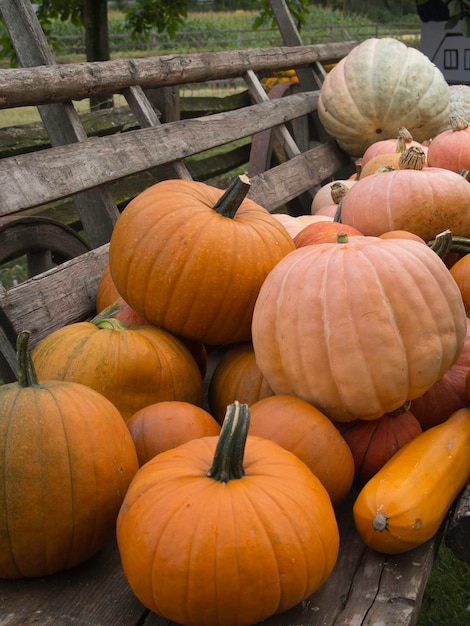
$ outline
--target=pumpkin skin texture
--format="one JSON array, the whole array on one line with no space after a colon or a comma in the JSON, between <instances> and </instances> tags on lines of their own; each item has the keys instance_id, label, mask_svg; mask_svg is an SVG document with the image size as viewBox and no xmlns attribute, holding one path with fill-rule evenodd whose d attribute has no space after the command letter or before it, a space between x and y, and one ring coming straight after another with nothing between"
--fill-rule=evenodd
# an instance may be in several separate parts
<instances>
[{"instance_id":1,"label":"pumpkin skin texture","mask_svg":"<svg viewBox=\"0 0 470 626\"><path fill-rule=\"evenodd\" d=\"M447 421L426 431L401 448L361 490L353 506L353 513L357 530L368 547L380 552L396 554L408 551L420 545L435 535L442 523L451 505L470 476L470 409L464 408L452 414Z\"/></svg>"},{"instance_id":2,"label":"pumpkin skin texture","mask_svg":"<svg viewBox=\"0 0 470 626\"><path fill-rule=\"evenodd\" d=\"M124 327L116 320L108 319L97 325L91 322L80 322L60 328L42 339L32 351L32 358L40 380L53 379L79 382L97 390L115 404L126 423L137 410L153 403L166 400L179 400L202 405L203 387L201 374L195 360L182 342L167 331L149 325Z\"/></svg>"},{"instance_id":3,"label":"pumpkin skin texture","mask_svg":"<svg viewBox=\"0 0 470 626\"><path fill-rule=\"evenodd\" d=\"M376 420L360 420L340 425L340 431L350 448L354 459L357 484L364 484L376 474L383 466L400 448L423 432L420 423L410 410L398 410L393 413L388 413Z\"/></svg>"},{"instance_id":4,"label":"pumpkin skin texture","mask_svg":"<svg viewBox=\"0 0 470 626\"><path fill-rule=\"evenodd\" d=\"M196 439L156 456L138 471L126 495L117 521L117 539L124 571L131 588L140 601L152 611L183 626L248 626L296 605L317 589L328 577L336 561L339 547L339 534L333 508L326 490L308 468L294 455L271 441L251 436L243 443L240 431L248 432L247 407L236 402L229 406L220 437Z\"/></svg>"},{"instance_id":5,"label":"pumpkin skin texture","mask_svg":"<svg viewBox=\"0 0 470 626\"><path fill-rule=\"evenodd\" d=\"M329 494L334 507L342 502L349 492L353 482L355 470L353 455L347 443L331 420L310 404L294 396L276 395L260 400L250 406L251 417L249 434L274 441L294 454L307 465L320 480Z\"/></svg>"},{"instance_id":6,"label":"pumpkin skin texture","mask_svg":"<svg viewBox=\"0 0 470 626\"><path fill-rule=\"evenodd\" d=\"M208 436L217 436L220 432L220 425L209 413L202 408L186 402L174 401L164 401L153 404L138 411L131 417L127 425L135 445L140 467L159 453L176 447L193 439Z\"/></svg>"},{"instance_id":7,"label":"pumpkin skin texture","mask_svg":"<svg viewBox=\"0 0 470 626\"><path fill-rule=\"evenodd\" d=\"M462 170L470 170L470 127L465 119L453 117L451 120L451 128L443 131L436 136L431 143L428 150L428 162L430 166L448 169L454 172L458 173Z\"/></svg>"},{"instance_id":8,"label":"pumpkin skin texture","mask_svg":"<svg viewBox=\"0 0 470 626\"><path fill-rule=\"evenodd\" d=\"M348 225L333 221L334 222L318 222L307 226L299 233L294 238L294 243L297 248L307 245L314 245L319 243L336 242L338 233L343 232L350 236L362 236L363 234L357 229Z\"/></svg>"},{"instance_id":9,"label":"pumpkin skin texture","mask_svg":"<svg viewBox=\"0 0 470 626\"><path fill-rule=\"evenodd\" d=\"M457 284L461 293L465 308L468 312L470 309L470 254L466 254L452 264L449 270Z\"/></svg>"},{"instance_id":10,"label":"pumpkin skin texture","mask_svg":"<svg viewBox=\"0 0 470 626\"><path fill-rule=\"evenodd\" d=\"M370 145L377 141L396 137L398 128L406 127L416 141L420 143L435 136L448 123L450 94L448 86L441 71L421 52L392 38L370 38L358 45L327 74L320 92L318 107L318 115L327 132L335 138L343 149L352 156L361 157Z\"/></svg>"},{"instance_id":11,"label":"pumpkin skin texture","mask_svg":"<svg viewBox=\"0 0 470 626\"><path fill-rule=\"evenodd\" d=\"M281 258L295 247L286 230L268 211L249 199L244 198L233 217L222 214L212 208L224 195L224 191L199 182L184 180L164 180L150 187L131 201L117 219L110 242L109 262L113 279L120 294L130 306L155 325L166 329L178 336L201 341L207 345L227 344L250 340L251 316L259 289L266 276Z\"/></svg>"},{"instance_id":12,"label":"pumpkin skin texture","mask_svg":"<svg viewBox=\"0 0 470 626\"><path fill-rule=\"evenodd\" d=\"M215 368L209 384L208 395L208 402L211 413L220 424L223 422L228 405L237 400L250 406L263 398L271 396L273 392L257 365L252 343L249 342L230 347L220 359Z\"/></svg>"},{"instance_id":13,"label":"pumpkin skin texture","mask_svg":"<svg viewBox=\"0 0 470 626\"><path fill-rule=\"evenodd\" d=\"M405 402L421 395L442 377L459 356L466 337L466 315L458 288L442 261L432 250L418 242L403 239L387 240L371 237L354 237L345 243L321 244L295 249L273 269L263 285L253 314L253 345L258 366L275 393L295 395L311 403L333 420L342 422L357 419L375 419L402 406Z\"/></svg>"},{"instance_id":14,"label":"pumpkin skin texture","mask_svg":"<svg viewBox=\"0 0 470 626\"><path fill-rule=\"evenodd\" d=\"M404 230L412 232L426 241L434 239L436 235L448 229L455 235L467 236L470 232L470 185L465 178L454 172L440 168L425 167L421 170L407 169L379 173L361 178L343 199L341 220L345 224L352 225L366 235L377 236L392 230Z\"/></svg>"},{"instance_id":15,"label":"pumpkin skin texture","mask_svg":"<svg viewBox=\"0 0 470 626\"><path fill-rule=\"evenodd\" d=\"M130 435L117 409L103 396L90 388L76 383L50 380L40 383L28 373L19 371L18 382L0 385L0 578L10 579L46 576L75 566L90 558L114 537L117 515L127 489L138 468L136 452Z\"/></svg>"},{"instance_id":16,"label":"pumpkin skin texture","mask_svg":"<svg viewBox=\"0 0 470 626\"><path fill-rule=\"evenodd\" d=\"M130 307L120 295L112 279L109 264L107 264L104 270L98 286L96 298L96 310L98 314L102 313L110 307L117 308L112 314L106 315L106 317L112 317L118 320L125 326L146 325L151 323ZM207 372L207 363L208 357L206 347L202 342L179 337L184 344L189 350L195 359L201 373L203 380Z\"/></svg>"},{"instance_id":17,"label":"pumpkin skin texture","mask_svg":"<svg viewBox=\"0 0 470 626\"><path fill-rule=\"evenodd\" d=\"M452 413L469 405L466 390L466 381L467 375L470 370L470 321L467 317L467 333L463 348L457 360L447 371L442 378L438 381L425 393L411 402L410 410L420 422L422 429L426 430L445 421Z\"/></svg>"}]
</instances>

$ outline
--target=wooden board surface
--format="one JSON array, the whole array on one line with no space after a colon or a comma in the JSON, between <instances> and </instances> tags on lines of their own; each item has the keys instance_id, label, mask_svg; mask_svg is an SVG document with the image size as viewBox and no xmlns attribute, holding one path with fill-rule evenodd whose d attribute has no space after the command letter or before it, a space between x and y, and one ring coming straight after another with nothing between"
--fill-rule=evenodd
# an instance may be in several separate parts
<instances>
[{"instance_id":1,"label":"wooden board surface","mask_svg":"<svg viewBox=\"0 0 470 626\"><path fill-rule=\"evenodd\" d=\"M341 533L341 546L339 558L331 575L321 589L291 610L263 621L262 626L376 626L380 624L388 626L415 626L425 586L429 576L438 542L430 541L408 553L396 556L381 555L366 548L355 531L352 519L351 498L338 509ZM73 569L44 578L15 581L0 581L0 623L4 626L28 623L70 626L177 626L173 622L151 613L137 600L129 586L122 570L116 545L112 543L87 562Z\"/></svg>"}]
</instances>

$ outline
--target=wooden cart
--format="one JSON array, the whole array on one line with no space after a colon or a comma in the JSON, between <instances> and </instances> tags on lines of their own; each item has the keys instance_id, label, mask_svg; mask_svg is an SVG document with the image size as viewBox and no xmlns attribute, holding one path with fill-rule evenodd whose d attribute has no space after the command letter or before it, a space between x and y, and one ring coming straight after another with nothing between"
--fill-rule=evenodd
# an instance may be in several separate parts
<instances>
[{"instance_id":1,"label":"wooden cart","mask_svg":"<svg viewBox=\"0 0 470 626\"><path fill-rule=\"evenodd\" d=\"M0 9L15 41L28 41L24 48L17 46L23 67L0 72L0 108L38 104L53 147L0 160L0 217L11 219L40 214L41 209L73 197L89 248L43 272L36 266L33 277L8 290L0 287L0 367L5 381L16 379L15 341L19 331L30 329L32 346L57 327L90 318L94 314L97 285L108 258L108 241L119 210L113 192L116 183L140 177L145 186L165 177L191 178L188 158L244 137L251 138L251 154L247 166L252 184L249 196L271 211L304 210L317 188L332 177L354 170L350 159L321 131L316 116L319 71L323 64L336 62L351 50L355 42L183 55L60 66L54 64L29 2L4 0ZM322 588L296 608L262 622L267 625L314 626L385 624L389 626L415 624L441 535L410 552L399 556L386 556L367 549L356 532L351 513L352 497L337 509L342 538L339 559L331 576ZM0 624L26 623L89 626L163 626L171 623L145 609L131 592L123 573L114 542L85 564L53 576L30 580L0 581ZM197 118L162 123L147 94L148 90L229 77L243 77L251 95L251 102L236 109ZM70 101L92 96L118 93L124 95L137 124L132 129L103 137L88 137ZM268 96L259 81L261 71L297 68L302 86L288 89L279 98ZM273 140L285 157L274 164L271 160ZM38 263L44 261L45 251L40 249Z\"/></svg>"}]
</instances>

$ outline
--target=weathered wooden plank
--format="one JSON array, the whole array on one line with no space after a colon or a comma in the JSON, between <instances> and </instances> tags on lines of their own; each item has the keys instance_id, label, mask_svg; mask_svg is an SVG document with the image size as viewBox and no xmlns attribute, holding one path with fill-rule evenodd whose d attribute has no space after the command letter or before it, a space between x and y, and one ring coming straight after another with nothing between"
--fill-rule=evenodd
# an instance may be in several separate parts
<instances>
[{"instance_id":1,"label":"weathered wooden plank","mask_svg":"<svg viewBox=\"0 0 470 626\"><path fill-rule=\"evenodd\" d=\"M470 564L470 481L462 491L454 505L453 515L447 526L445 534L445 543L459 559Z\"/></svg>"},{"instance_id":2,"label":"weathered wooden plank","mask_svg":"<svg viewBox=\"0 0 470 626\"><path fill-rule=\"evenodd\" d=\"M4 0L0 5L0 10L21 65L37 71L37 67L47 63L54 68L54 59L31 2L23 0ZM91 245L95 247L109 241L114 224L119 214L118 209L106 185L94 190L88 190L75 196L74 201L80 214L82 223L87 233ZM39 113L53 145L69 144L85 140L87 136L70 98L68 101L58 102L50 106L38 106Z\"/></svg>"},{"instance_id":3,"label":"weathered wooden plank","mask_svg":"<svg viewBox=\"0 0 470 626\"><path fill-rule=\"evenodd\" d=\"M158 87L238 77L244 74L247 70L260 71L306 66L316 61L331 63L338 61L356 46L358 42L342 42L338 43L286 47L260 48L180 55L176 54L137 59L121 59L104 62L80 63L38 67L33 69L23 68L4 69L0 74L0 109L35 104L45 104L75 100L111 93L120 93L124 88L139 84L144 90Z\"/></svg>"},{"instance_id":4,"label":"weathered wooden plank","mask_svg":"<svg viewBox=\"0 0 470 626\"><path fill-rule=\"evenodd\" d=\"M43 204L156 166L175 161L250 135L270 127L312 112L317 106L318 92L295 94L282 99L265 102L238 110L195 119L169 123L159 126L101 138L92 138L76 144L48 149L40 152L0 160L0 216Z\"/></svg>"},{"instance_id":5,"label":"weathered wooden plank","mask_svg":"<svg viewBox=\"0 0 470 626\"><path fill-rule=\"evenodd\" d=\"M366 548L358 536L351 519L352 497L337 510L341 535L341 548L335 568L323 587L304 601L290 610L264 620L260 626L346 626L373 626L380 624L399 626L413 626L416 622L429 567L436 544L433 540L410 552L394 558L374 552ZM116 545L112 544L91 560L72 570L37 580L0 581L0 614L10 616L10 623L24 623L35 618L43 624L70 626L77 624L81 626L135 626L140 623L149 626L179 626L174 622L146 610L135 597L126 580L122 570Z\"/></svg>"}]
</instances>

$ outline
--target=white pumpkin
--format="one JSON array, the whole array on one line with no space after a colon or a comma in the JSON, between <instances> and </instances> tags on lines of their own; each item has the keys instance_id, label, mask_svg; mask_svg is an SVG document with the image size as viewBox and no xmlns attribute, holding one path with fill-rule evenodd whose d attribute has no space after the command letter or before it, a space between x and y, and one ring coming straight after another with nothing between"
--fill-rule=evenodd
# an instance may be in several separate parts
<instances>
[{"instance_id":1,"label":"white pumpkin","mask_svg":"<svg viewBox=\"0 0 470 626\"><path fill-rule=\"evenodd\" d=\"M327 74L321 89L318 104L318 115L325 129L349 155L357 157L362 156L368 146L379 140L396 137L399 128L405 126L416 141L421 142L431 139L448 124L450 95L448 86L442 73L423 53L393 38L370 38L358 45Z\"/></svg>"}]
</instances>

